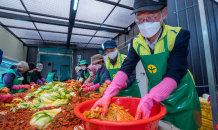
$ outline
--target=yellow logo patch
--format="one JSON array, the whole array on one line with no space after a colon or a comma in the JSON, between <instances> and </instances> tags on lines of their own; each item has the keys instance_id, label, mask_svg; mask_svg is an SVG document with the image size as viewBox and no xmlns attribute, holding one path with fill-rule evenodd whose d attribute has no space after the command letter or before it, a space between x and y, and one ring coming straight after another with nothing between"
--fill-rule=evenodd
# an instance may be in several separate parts
<instances>
[{"instance_id":1,"label":"yellow logo patch","mask_svg":"<svg viewBox=\"0 0 218 130\"><path fill-rule=\"evenodd\" d=\"M155 72L156 74L157 70L156 66L152 65L148 65L147 69L148 69L149 72L154 74Z\"/></svg>"},{"instance_id":2,"label":"yellow logo patch","mask_svg":"<svg viewBox=\"0 0 218 130\"><path fill-rule=\"evenodd\" d=\"M113 79L114 77L114 76L117 74L113 74Z\"/></svg>"},{"instance_id":3,"label":"yellow logo patch","mask_svg":"<svg viewBox=\"0 0 218 130\"><path fill-rule=\"evenodd\" d=\"M87 79L87 76L84 77Z\"/></svg>"}]
</instances>

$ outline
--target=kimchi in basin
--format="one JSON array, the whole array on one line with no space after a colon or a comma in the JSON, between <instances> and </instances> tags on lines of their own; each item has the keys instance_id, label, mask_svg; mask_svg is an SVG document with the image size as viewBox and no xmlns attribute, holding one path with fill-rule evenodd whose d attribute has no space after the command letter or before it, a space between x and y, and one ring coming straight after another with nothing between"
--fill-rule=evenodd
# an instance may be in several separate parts
<instances>
[{"instance_id":1,"label":"kimchi in basin","mask_svg":"<svg viewBox=\"0 0 218 130\"><path fill-rule=\"evenodd\" d=\"M160 118L161 119L166 115L167 111L165 107L161 104L160 103L156 105L152 108L150 118L141 120L127 121L107 121L96 119L90 119L86 118L83 114L84 111L87 111L91 109L91 108L98 99L94 99L82 103L78 105L75 109L75 113L77 117L81 119L84 126L85 130L157 130L159 122ZM128 113L129 112L134 118L135 116L136 110L141 98L123 97L113 97L111 103L114 103L120 106L123 106L125 110L126 109L129 109Z\"/></svg>"}]
</instances>

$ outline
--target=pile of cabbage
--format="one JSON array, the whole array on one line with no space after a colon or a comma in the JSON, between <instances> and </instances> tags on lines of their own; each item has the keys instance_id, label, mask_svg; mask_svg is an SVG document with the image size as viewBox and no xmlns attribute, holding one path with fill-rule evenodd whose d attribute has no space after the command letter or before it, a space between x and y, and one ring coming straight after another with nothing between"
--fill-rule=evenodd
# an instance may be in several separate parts
<instances>
[{"instance_id":1,"label":"pile of cabbage","mask_svg":"<svg viewBox=\"0 0 218 130\"><path fill-rule=\"evenodd\" d=\"M65 88L62 87L62 86L67 84L63 83L55 84L50 83L46 85L40 87L35 91L26 95L24 99L25 100L21 102L17 105L16 109L30 108L31 110L35 110L41 108L51 106L56 106L56 107L64 105L68 105L69 104L69 100L73 95L75 98L76 94L75 92L70 92ZM29 97L30 98L33 97L35 98L31 101L28 101Z\"/></svg>"},{"instance_id":2,"label":"pile of cabbage","mask_svg":"<svg viewBox=\"0 0 218 130\"><path fill-rule=\"evenodd\" d=\"M208 100L210 95L208 94L203 94L202 97L199 97L200 102L209 103Z\"/></svg>"},{"instance_id":3,"label":"pile of cabbage","mask_svg":"<svg viewBox=\"0 0 218 130\"><path fill-rule=\"evenodd\" d=\"M61 110L61 108L57 109L49 110L40 111L34 114L31 119L30 121L30 125L34 126L38 129L46 129L50 123L51 123L53 119Z\"/></svg>"}]
</instances>

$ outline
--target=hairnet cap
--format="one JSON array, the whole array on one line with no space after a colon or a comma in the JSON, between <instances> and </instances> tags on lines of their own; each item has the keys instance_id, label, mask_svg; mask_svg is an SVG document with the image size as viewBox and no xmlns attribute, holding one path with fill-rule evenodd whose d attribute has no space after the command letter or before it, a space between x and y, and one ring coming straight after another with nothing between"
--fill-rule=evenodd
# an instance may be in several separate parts
<instances>
[{"instance_id":1,"label":"hairnet cap","mask_svg":"<svg viewBox=\"0 0 218 130\"><path fill-rule=\"evenodd\" d=\"M109 48L112 49L116 47L117 47L117 45L115 41L113 40L107 40L106 42L102 44L102 49L105 50Z\"/></svg>"},{"instance_id":2,"label":"hairnet cap","mask_svg":"<svg viewBox=\"0 0 218 130\"><path fill-rule=\"evenodd\" d=\"M97 66L93 65L90 65L86 68L89 69L92 73L93 71L93 73L95 76L98 70Z\"/></svg>"},{"instance_id":3,"label":"hairnet cap","mask_svg":"<svg viewBox=\"0 0 218 130\"><path fill-rule=\"evenodd\" d=\"M29 66L28 66L27 62L23 61L20 62L16 65L18 66L25 70L29 70Z\"/></svg>"},{"instance_id":4,"label":"hairnet cap","mask_svg":"<svg viewBox=\"0 0 218 130\"><path fill-rule=\"evenodd\" d=\"M28 63L29 67L29 69L30 71L36 68L36 65L35 64L31 62L32 63Z\"/></svg>"},{"instance_id":5,"label":"hairnet cap","mask_svg":"<svg viewBox=\"0 0 218 130\"><path fill-rule=\"evenodd\" d=\"M41 69L42 71L43 68L43 64L39 63L37 63L36 67L37 69Z\"/></svg>"},{"instance_id":6,"label":"hairnet cap","mask_svg":"<svg viewBox=\"0 0 218 130\"><path fill-rule=\"evenodd\" d=\"M98 54L97 54L93 56L92 59L92 64L95 65L99 62L104 61L104 59L102 55Z\"/></svg>"},{"instance_id":7,"label":"hairnet cap","mask_svg":"<svg viewBox=\"0 0 218 130\"><path fill-rule=\"evenodd\" d=\"M82 62L81 60L79 65L88 65L88 61L87 63L86 60L82 60Z\"/></svg>"},{"instance_id":8,"label":"hairnet cap","mask_svg":"<svg viewBox=\"0 0 218 130\"><path fill-rule=\"evenodd\" d=\"M12 69L17 68L17 65L13 65L9 68Z\"/></svg>"},{"instance_id":9,"label":"hairnet cap","mask_svg":"<svg viewBox=\"0 0 218 130\"><path fill-rule=\"evenodd\" d=\"M134 0L134 8L132 14L133 14L140 11L155 11L159 10L165 6L167 6L167 0Z\"/></svg>"}]
</instances>

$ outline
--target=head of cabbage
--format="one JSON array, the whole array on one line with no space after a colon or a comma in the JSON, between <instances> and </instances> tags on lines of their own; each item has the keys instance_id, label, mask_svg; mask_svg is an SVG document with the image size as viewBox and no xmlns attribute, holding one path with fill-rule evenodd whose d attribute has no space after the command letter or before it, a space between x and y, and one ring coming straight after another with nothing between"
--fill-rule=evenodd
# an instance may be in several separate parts
<instances>
[{"instance_id":1,"label":"head of cabbage","mask_svg":"<svg viewBox=\"0 0 218 130\"><path fill-rule=\"evenodd\" d=\"M57 100L49 105L53 106L57 106L56 107L64 105L66 105L70 102L69 101L68 99L57 99Z\"/></svg>"},{"instance_id":2,"label":"head of cabbage","mask_svg":"<svg viewBox=\"0 0 218 130\"><path fill-rule=\"evenodd\" d=\"M40 111L34 114L32 117L30 121L30 125L34 126L38 129L46 129L50 123L51 123L53 119L56 115L57 114L61 111L61 108L57 109L49 110Z\"/></svg>"},{"instance_id":3,"label":"head of cabbage","mask_svg":"<svg viewBox=\"0 0 218 130\"><path fill-rule=\"evenodd\" d=\"M57 100L58 98L58 97L51 93L50 94L46 93L44 95L43 93L40 97L42 103L43 102L45 104L49 104Z\"/></svg>"}]
</instances>

